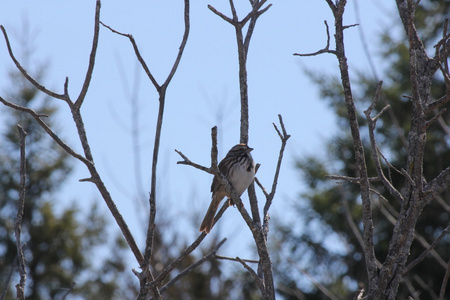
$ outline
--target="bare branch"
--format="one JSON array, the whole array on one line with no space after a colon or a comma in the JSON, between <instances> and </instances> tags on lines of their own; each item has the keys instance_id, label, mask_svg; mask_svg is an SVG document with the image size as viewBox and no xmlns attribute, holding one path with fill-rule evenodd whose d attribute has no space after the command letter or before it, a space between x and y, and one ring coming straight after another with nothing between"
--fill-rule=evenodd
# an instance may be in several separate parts
<instances>
[{"instance_id":1,"label":"bare branch","mask_svg":"<svg viewBox=\"0 0 450 300\"><path fill-rule=\"evenodd\" d=\"M202 232L193 243L189 246L181 253L179 257L170 263L158 276L151 284L152 285L159 285L173 269L179 265L184 259L184 258L197 248L197 247L206 236L207 234L203 232Z\"/></svg>"},{"instance_id":2,"label":"bare branch","mask_svg":"<svg viewBox=\"0 0 450 300\"><path fill-rule=\"evenodd\" d=\"M226 16L222 13L218 11L212 6L208 4L208 8L214 13L235 27L236 39L238 47L239 75L239 79L241 102L240 142L247 144L248 142L249 116L248 99L247 73L246 64L248 49L253 30L255 25L256 19L270 7L270 5L267 7L259 11L257 10L267 1L265 0L252 2L252 11L241 21L239 22L233 0L229 1L233 17L232 19ZM251 19L245 38L245 40L242 32L242 28L249 19Z\"/></svg>"},{"instance_id":3,"label":"bare branch","mask_svg":"<svg viewBox=\"0 0 450 300\"><path fill-rule=\"evenodd\" d=\"M263 281L261 280L253 269L246 264L246 262L238 257L236 257L236 260L242 264L247 271L251 274L255 281L258 287L263 295L265 294L265 289Z\"/></svg>"},{"instance_id":4,"label":"bare branch","mask_svg":"<svg viewBox=\"0 0 450 300\"><path fill-rule=\"evenodd\" d=\"M272 187L271 191L268 197L266 197L266 202L264 208L263 214L264 218L263 229L266 236L268 232L268 227L269 217L268 212L271 205L276 192L276 188L278 183L278 179L281 168L281 165L287 141L290 137L285 128L282 117L279 113L279 120L282 131L282 134L274 123L273 125L279 136L281 141L281 145L277 164L273 180Z\"/></svg>"},{"instance_id":5,"label":"bare branch","mask_svg":"<svg viewBox=\"0 0 450 300\"><path fill-rule=\"evenodd\" d=\"M425 251L420 254L417 258L404 268L403 273L404 274L405 274L415 267L417 264L424 260L427 255L436 247L445 235L449 232L450 228L450 222L449 224L442 232L433 242Z\"/></svg>"},{"instance_id":6,"label":"bare branch","mask_svg":"<svg viewBox=\"0 0 450 300\"><path fill-rule=\"evenodd\" d=\"M326 0L326 1L333 13L333 14L335 13L337 9L336 5L331 1L333 0Z\"/></svg>"},{"instance_id":7,"label":"bare branch","mask_svg":"<svg viewBox=\"0 0 450 300\"><path fill-rule=\"evenodd\" d=\"M181 60L181 58L184 52L185 47L187 43L188 38L190 29L190 24L189 11L190 5L189 0L184 0L184 26L185 24L184 32L177 56L170 72L165 82L163 83L162 88L166 88L170 82L174 75L176 71Z\"/></svg>"},{"instance_id":8,"label":"bare branch","mask_svg":"<svg viewBox=\"0 0 450 300\"><path fill-rule=\"evenodd\" d=\"M432 110L440 107L444 105L450 101L450 94L447 94L436 100L432 102L427 105L426 113L428 113L432 111Z\"/></svg>"},{"instance_id":9,"label":"bare branch","mask_svg":"<svg viewBox=\"0 0 450 300\"><path fill-rule=\"evenodd\" d=\"M442 118L442 114L446 112L446 108L442 109L429 120L425 122L425 125L427 128L433 123L441 118Z\"/></svg>"},{"instance_id":10,"label":"bare branch","mask_svg":"<svg viewBox=\"0 0 450 300\"><path fill-rule=\"evenodd\" d=\"M217 170L218 162L218 158L217 139L217 126L214 126L211 130L211 140L212 144L211 149L211 169L216 168Z\"/></svg>"},{"instance_id":11,"label":"bare branch","mask_svg":"<svg viewBox=\"0 0 450 300\"><path fill-rule=\"evenodd\" d=\"M434 249L435 245L431 246L424 237L414 230L414 239L422 245L426 249L424 253L421 254L421 256L430 253L433 257L438 263L440 265L444 268L446 267L446 263L441 257ZM381 212L391 224L395 225L398 221L401 216L387 201L381 203L380 210ZM416 265L411 265L408 270L409 271ZM419 259L415 264L419 263L423 259ZM436 245L439 241L435 240ZM402 273L405 274L405 272Z\"/></svg>"},{"instance_id":12,"label":"bare branch","mask_svg":"<svg viewBox=\"0 0 450 300\"><path fill-rule=\"evenodd\" d=\"M175 149L175 152L179 154L184 160L182 161L178 161L177 164L189 165L197 169L199 169L210 174L214 174L214 171L213 173L212 168L208 168L193 162L188 158L180 151ZM216 159L216 166L217 164L217 157Z\"/></svg>"},{"instance_id":13,"label":"bare branch","mask_svg":"<svg viewBox=\"0 0 450 300\"><path fill-rule=\"evenodd\" d=\"M211 11L220 17L227 22L231 24L236 27L240 28L244 27L246 23L250 20L258 17L269 9L272 5L271 3L266 7L260 10L259 9L268 1L266 0L259 1L252 4L252 11L247 14L240 22L238 19L237 14L232 0L230 0L230 5L233 17L233 18L228 17L216 9L211 5L207 6ZM251 34L253 28L247 32Z\"/></svg>"},{"instance_id":14,"label":"bare branch","mask_svg":"<svg viewBox=\"0 0 450 300\"><path fill-rule=\"evenodd\" d=\"M314 56L325 53L336 54L336 52L335 50L331 50L329 49L330 45L330 37L329 28L326 20L325 19L324 23L326 27L327 39L326 46L322 49L312 53L301 54L299 53L294 53L294 55L299 56L305 57L310 56Z\"/></svg>"},{"instance_id":15,"label":"bare branch","mask_svg":"<svg viewBox=\"0 0 450 300\"><path fill-rule=\"evenodd\" d=\"M42 115L37 113L29 108L14 104L0 97L0 102L7 106L16 110L25 112L32 116L37 122L47 133L59 146L69 154L75 158L79 160L88 166L93 163L89 161L84 157L76 152L61 140L48 126L41 118Z\"/></svg>"},{"instance_id":16,"label":"bare branch","mask_svg":"<svg viewBox=\"0 0 450 300\"><path fill-rule=\"evenodd\" d=\"M328 175L324 176L326 177L333 180L338 180L347 181L353 183L360 184L361 180L361 178L357 177L352 177L340 175ZM374 182L381 181L380 178L376 177L370 177L368 178L369 182Z\"/></svg>"},{"instance_id":17,"label":"bare branch","mask_svg":"<svg viewBox=\"0 0 450 300\"><path fill-rule=\"evenodd\" d=\"M428 204L433 198L437 196L445 190L446 190L450 183L450 166L445 169L437 176L427 184L425 185L424 190L425 196L425 200Z\"/></svg>"},{"instance_id":18,"label":"bare branch","mask_svg":"<svg viewBox=\"0 0 450 300\"><path fill-rule=\"evenodd\" d=\"M360 134L356 109L353 98L347 60L345 53L344 40L344 36L343 15L345 6L347 1L341 0L335 5L329 0L327 0L335 19L335 40L336 48L335 53L338 60L344 97L347 109L348 119L354 147L354 154L358 172L360 177L360 191L362 202L362 214L364 234L363 233L364 243L364 253L369 286L374 288L377 284L378 271L375 254L373 239L373 229L372 206L370 195L370 186L365 159L364 150Z\"/></svg>"},{"instance_id":19,"label":"bare branch","mask_svg":"<svg viewBox=\"0 0 450 300\"><path fill-rule=\"evenodd\" d=\"M118 31L114 29L100 21L100 24L112 31L112 32L122 36L127 37L130 41L132 45L135 52L135 54L142 67L150 80L158 92L160 91L161 87L157 82L150 70L145 61L141 55L138 47L136 42L134 38L131 34L125 34Z\"/></svg>"},{"instance_id":20,"label":"bare branch","mask_svg":"<svg viewBox=\"0 0 450 300\"><path fill-rule=\"evenodd\" d=\"M8 36L5 29L1 24L0 28L4 36L9 54L10 56L17 68L29 82L33 84L37 89L54 98L66 101L66 102L70 102L70 100L67 96L66 94L61 94L55 93L49 90L44 86L40 84L32 77L27 72L15 57L12 50Z\"/></svg>"},{"instance_id":21,"label":"bare branch","mask_svg":"<svg viewBox=\"0 0 450 300\"><path fill-rule=\"evenodd\" d=\"M360 25L358 24L353 24L344 26L343 27L344 30L350 28L355 27Z\"/></svg>"},{"instance_id":22,"label":"bare branch","mask_svg":"<svg viewBox=\"0 0 450 300\"><path fill-rule=\"evenodd\" d=\"M272 4L269 4L266 8L262 9L251 16L250 22L248 27L244 42L244 47L245 53L248 53L249 46L252 34L253 34L253 31L256 24L256 21L259 16L270 8ZM259 3L255 3L254 1L251 1L252 6L254 7ZM250 16L251 12L250 14L247 16Z\"/></svg>"},{"instance_id":23,"label":"bare branch","mask_svg":"<svg viewBox=\"0 0 450 300\"><path fill-rule=\"evenodd\" d=\"M202 232L193 243L189 246L180 254L178 258L174 260L168 265L165 268L157 277L157 278L149 283L145 288L149 289L160 286L166 277L193 251L194 251L207 235L206 233ZM226 201L220 209L217 214L214 222L221 218L226 209L230 206ZM139 274L136 270L134 274Z\"/></svg>"},{"instance_id":24,"label":"bare branch","mask_svg":"<svg viewBox=\"0 0 450 300\"><path fill-rule=\"evenodd\" d=\"M321 283L314 278L308 271L304 269L299 267L295 261L288 257L284 258L301 273L309 280L310 280L313 285L317 288L325 295L329 298L327 299L335 300L339 300L336 296Z\"/></svg>"},{"instance_id":25,"label":"bare branch","mask_svg":"<svg viewBox=\"0 0 450 300\"><path fill-rule=\"evenodd\" d=\"M269 4L268 6L261 10L258 10L268 1L266 0L256 2L253 6L252 4L253 8L252 11L248 13L246 17L245 17L239 22L241 27L245 26L245 25L251 18L254 19L258 17L269 9L272 5L273 4Z\"/></svg>"},{"instance_id":26,"label":"bare branch","mask_svg":"<svg viewBox=\"0 0 450 300\"><path fill-rule=\"evenodd\" d=\"M230 18L225 15L216 9L211 5L208 4L207 7L214 13L220 17L227 22L231 24L233 24L234 20Z\"/></svg>"},{"instance_id":27,"label":"bare branch","mask_svg":"<svg viewBox=\"0 0 450 300\"><path fill-rule=\"evenodd\" d=\"M260 182L258 178L256 177L255 176L254 180L258 186L259 186L266 198L269 197L269 194L262 184Z\"/></svg>"},{"instance_id":28,"label":"bare branch","mask_svg":"<svg viewBox=\"0 0 450 300\"><path fill-rule=\"evenodd\" d=\"M88 67L83 85L80 93L75 103L75 107L79 110L86 96L90 83L94 69L96 53L98 44L99 33L100 11L101 5L101 1L97 0L96 5L95 17L94 34L91 52L90 55ZM65 95L66 93L66 87L67 81L66 79L65 88Z\"/></svg>"},{"instance_id":29,"label":"bare branch","mask_svg":"<svg viewBox=\"0 0 450 300\"><path fill-rule=\"evenodd\" d=\"M249 200L250 204L250 208L254 224L259 227L261 226L261 217L260 217L258 201L256 195L255 186L253 181L249 186L247 191L248 191Z\"/></svg>"},{"instance_id":30,"label":"bare branch","mask_svg":"<svg viewBox=\"0 0 450 300\"><path fill-rule=\"evenodd\" d=\"M171 70L164 83L159 87L144 61L140 55L135 42L131 35L129 36L139 60L144 68L159 94L159 106L155 134L152 161L151 178L151 189L149 199L150 209L146 240L146 245L144 253L143 273L141 277L141 288L137 299L146 299L148 291L147 287L149 284L153 294L156 299L160 299L161 297L159 289L160 283L156 285L150 270L150 260L152 256L153 239L155 227L156 209L156 190L157 186L156 182L157 176L157 166L163 118L164 112L166 93L167 88L177 69L185 48L189 34L190 26L189 10L190 8L189 0L184 0L184 32L177 56Z\"/></svg>"},{"instance_id":31,"label":"bare branch","mask_svg":"<svg viewBox=\"0 0 450 300\"><path fill-rule=\"evenodd\" d=\"M338 189L340 193L341 197L341 201L343 205L347 222L353 234L357 240L362 250L363 248L363 251L365 247L364 240L358 227L354 221L348 203L346 195L345 190L342 186L339 186ZM376 259L376 263L379 268L382 264L377 260Z\"/></svg>"},{"instance_id":32,"label":"bare branch","mask_svg":"<svg viewBox=\"0 0 450 300\"><path fill-rule=\"evenodd\" d=\"M225 260L234 261L238 262L237 258L222 256L216 254L214 257L215 258L221 260ZM249 263L256 263L256 264L260 262L256 260L244 259L240 259L243 261Z\"/></svg>"},{"instance_id":33,"label":"bare branch","mask_svg":"<svg viewBox=\"0 0 450 300\"><path fill-rule=\"evenodd\" d=\"M19 266L20 282L16 286L17 298L23 300L25 299L25 288L27 276L26 266L25 261L21 240L22 220L24 212L25 199L26 191L26 157L25 148L26 144L25 140L27 134L19 124L18 128L20 136L20 181L19 200L17 214L15 222L15 232L17 252L18 262Z\"/></svg>"},{"instance_id":34,"label":"bare branch","mask_svg":"<svg viewBox=\"0 0 450 300\"><path fill-rule=\"evenodd\" d=\"M208 260L210 260L216 257L216 253L219 248L224 244L227 239L225 238L224 238L216 245L212 251L211 251L201 259L179 273L160 289L160 293L164 293L167 289L169 287L181 278L186 275L195 268L199 266L203 263Z\"/></svg>"},{"instance_id":35,"label":"bare branch","mask_svg":"<svg viewBox=\"0 0 450 300\"><path fill-rule=\"evenodd\" d=\"M372 152L372 156L375 163L377 173L383 184L393 197L394 196L400 203L403 202L403 197L401 194L392 184L385 176L382 168L379 155L380 151L377 145L375 137L375 133L376 123L384 111L391 106L387 105L372 119L371 114L379 98L381 90L382 85L382 81L380 81L377 87L374 99L368 109L364 111L369 127L369 133Z\"/></svg>"}]
</instances>

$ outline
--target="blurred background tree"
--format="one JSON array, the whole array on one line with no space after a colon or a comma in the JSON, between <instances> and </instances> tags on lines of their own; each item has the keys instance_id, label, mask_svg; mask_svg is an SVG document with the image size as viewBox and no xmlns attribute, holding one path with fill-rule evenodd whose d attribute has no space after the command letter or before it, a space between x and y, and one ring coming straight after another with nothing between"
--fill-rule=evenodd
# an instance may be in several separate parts
<instances>
[{"instance_id":1,"label":"blurred background tree","mask_svg":"<svg viewBox=\"0 0 450 300\"><path fill-rule=\"evenodd\" d=\"M339 77L309 71L310 78L319 86L322 98L335 111L338 129L335 137L326 142L327 157L319 157L313 154L298 159L297 166L307 190L300 195L293 205L298 217L292 224L279 224L277 242L273 245L276 255L274 266L280 287L278 291L285 299L330 299L319 287L323 287L338 299L354 299L358 290L364 287L367 277L362 247L353 231L362 232L361 203L358 184L338 182L325 177L330 174L358 177L353 152L353 144L348 125L348 118ZM406 136L410 126L411 104L407 96L411 90L409 72L409 48L399 18L395 17L397 23L383 31L377 49L370 45L368 50L378 56L385 66L385 70L357 71L353 81L354 98L360 114L358 120L363 138L369 175L377 176L371 155L367 124L363 111L369 107L374 96L378 80L383 80L382 96L377 107L378 112L388 103L391 107L377 123L376 136L382 153L393 167L389 168L385 165L384 173L389 175L395 186L400 186L406 179L393 168L403 168L406 162ZM407 299L410 295L417 299L437 299L449 257L450 239L446 236L428 257L407 273L398 293L398 299ZM415 259L439 236L449 223L450 215L450 191L448 190L424 209L416 228L416 238L412 245L409 262ZM384 261L395 218L399 207L382 185L374 182L373 186L374 242L377 259ZM424 165L425 179L431 179L450 164L450 137L447 125L450 121L450 115L446 112L441 119L431 125L428 131ZM450 13L450 2L441 0L420 2L416 17L416 25L430 53L434 53L433 45L441 38L445 19ZM443 78L437 78L432 95L437 99L445 95L445 84ZM312 276L317 282L313 283L306 276ZM450 290L447 289L446 297L450 297Z\"/></svg>"}]
</instances>

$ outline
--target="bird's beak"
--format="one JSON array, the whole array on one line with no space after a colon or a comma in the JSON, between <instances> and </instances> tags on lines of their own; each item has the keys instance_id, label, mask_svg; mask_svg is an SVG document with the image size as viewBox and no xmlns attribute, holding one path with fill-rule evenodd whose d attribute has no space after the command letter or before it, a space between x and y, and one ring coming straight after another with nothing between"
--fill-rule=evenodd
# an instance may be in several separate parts
<instances>
[{"instance_id":1,"label":"bird's beak","mask_svg":"<svg viewBox=\"0 0 450 300\"><path fill-rule=\"evenodd\" d=\"M249 147L246 151L248 153L249 153L254 149Z\"/></svg>"}]
</instances>

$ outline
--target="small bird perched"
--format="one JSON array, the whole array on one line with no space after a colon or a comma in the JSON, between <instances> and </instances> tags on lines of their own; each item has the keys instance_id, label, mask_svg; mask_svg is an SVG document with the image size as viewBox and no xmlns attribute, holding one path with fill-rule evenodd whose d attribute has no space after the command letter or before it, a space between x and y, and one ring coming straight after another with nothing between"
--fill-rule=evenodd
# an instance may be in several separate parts
<instances>
[{"instance_id":1,"label":"small bird perched","mask_svg":"<svg viewBox=\"0 0 450 300\"><path fill-rule=\"evenodd\" d=\"M247 189L253 180L255 173L255 163L250 153L253 149L244 144L237 144L229 151L223 160L219 163L218 167L221 173L224 174L240 197L246 189ZM231 195L226 190L224 186L220 183L220 179L215 176L211 186L212 198L211 203L200 227L200 231L205 231L205 233L209 233L213 225L215 215L219 205L225 196L231 198Z\"/></svg>"}]
</instances>

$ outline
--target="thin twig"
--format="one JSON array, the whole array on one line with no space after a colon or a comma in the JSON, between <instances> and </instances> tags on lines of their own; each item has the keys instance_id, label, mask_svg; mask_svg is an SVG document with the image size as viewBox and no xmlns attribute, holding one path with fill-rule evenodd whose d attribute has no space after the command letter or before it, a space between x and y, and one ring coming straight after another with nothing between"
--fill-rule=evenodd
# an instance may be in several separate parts
<instances>
[{"instance_id":1,"label":"thin twig","mask_svg":"<svg viewBox=\"0 0 450 300\"><path fill-rule=\"evenodd\" d=\"M426 256L429 252L441 267L446 268L446 263L434 249L434 248L440 240L439 238L433 242L434 246L433 246L428 243L423 236L414 231L414 239L420 243L426 250L419 257L415 263L413 260L414 265L408 266L408 271L412 269L416 264L423 260L422 255ZM399 213L387 202L381 202L380 208L380 212L384 215L389 222L394 225L398 222L397 220L399 217Z\"/></svg>"},{"instance_id":2,"label":"thin twig","mask_svg":"<svg viewBox=\"0 0 450 300\"><path fill-rule=\"evenodd\" d=\"M413 268L419 263L424 260L427 255L435 248L445 235L449 232L450 228L450 222L445 229L442 232L433 242L427 249L423 252L413 261L404 268L403 273L404 275L408 272Z\"/></svg>"},{"instance_id":3,"label":"thin twig","mask_svg":"<svg viewBox=\"0 0 450 300\"><path fill-rule=\"evenodd\" d=\"M134 38L131 34L125 34L118 31L114 29L100 21L100 24L112 31L112 32L122 36L127 37L130 41L134 50L136 56L139 62L150 80L159 93L161 87L156 80L152 74L150 70L145 61L141 55L138 47L136 42Z\"/></svg>"},{"instance_id":4,"label":"thin twig","mask_svg":"<svg viewBox=\"0 0 450 300\"><path fill-rule=\"evenodd\" d=\"M225 256L221 256L216 254L214 257L215 258L221 260L225 260L234 261L238 262L237 258L229 257ZM240 259L243 261L249 263L258 263L260 262L256 260L244 259Z\"/></svg>"},{"instance_id":5,"label":"thin twig","mask_svg":"<svg viewBox=\"0 0 450 300\"><path fill-rule=\"evenodd\" d=\"M32 116L37 122L47 133L62 149L75 158L79 160L88 166L93 164L81 155L76 152L59 138L41 118L41 114L36 113L35 111L29 108L18 105L8 101L0 97L0 101L5 105L16 110L25 112Z\"/></svg>"},{"instance_id":6,"label":"thin twig","mask_svg":"<svg viewBox=\"0 0 450 300\"><path fill-rule=\"evenodd\" d=\"M273 4L269 4L268 6L261 10L259 10L267 1L268 0L263 0L255 3L251 12L250 12L239 22L241 27L245 26L246 23L251 19L256 20L257 17L267 11L272 5ZM253 22L253 28L246 33L251 36L254 26L255 22Z\"/></svg>"},{"instance_id":7,"label":"thin twig","mask_svg":"<svg viewBox=\"0 0 450 300\"><path fill-rule=\"evenodd\" d=\"M247 271L249 271L249 272L254 279L258 287L263 295L265 294L265 289L263 281L259 278L255 271L249 266L247 265L245 261L244 261L238 257L236 257L236 260L242 264Z\"/></svg>"},{"instance_id":8,"label":"thin twig","mask_svg":"<svg viewBox=\"0 0 450 300\"><path fill-rule=\"evenodd\" d=\"M208 168L206 167L193 162L179 150L175 149L175 152L179 154L183 159L183 161L178 161L177 164L179 164L188 165L201 170L210 174L214 174L212 168ZM217 164L217 157L216 159L216 166Z\"/></svg>"},{"instance_id":9,"label":"thin twig","mask_svg":"<svg viewBox=\"0 0 450 300\"><path fill-rule=\"evenodd\" d=\"M256 24L257 18L263 13L268 10L271 6L271 4L270 3L267 7L259 11L257 11L257 14L252 15L250 21L244 41L244 49L246 54L248 54L248 51L251 38L254 29ZM251 1L252 6L255 7L258 3Z\"/></svg>"},{"instance_id":10,"label":"thin twig","mask_svg":"<svg viewBox=\"0 0 450 300\"><path fill-rule=\"evenodd\" d=\"M258 186L259 186L266 198L269 197L269 194L265 188L261 183L257 177L255 177L254 180Z\"/></svg>"},{"instance_id":11,"label":"thin twig","mask_svg":"<svg viewBox=\"0 0 450 300\"><path fill-rule=\"evenodd\" d=\"M281 142L281 146L279 152L278 160L273 180L272 187L270 194L266 197L266 201L263 212L264 219L263 226L263 231L267 240L267 236L269 228L269 215L268 213L274 197L276 192L276 189L281 168L283 156L287 142L290 137L285 128L282 117L280 114L278 116L281 128L281 132L274 123L273 125L280 138Z\"/></svg>"},{"instance_id":12,"label":"thin twig","mask_svg":"<svg viewBox=\"0 0 450 300\"><path fill-rule=\"evenodd\" d=\"M339 300L335 295L322 284L318 281L306 270L298 266L298 262L294 261L289 257L283 254L283 250L282 252L279 245L277 245L277 247L284 259L286 261L297 270L301 273L316 287L325 295L330 299L335 300Z\"/></svg>"},{"instance_id":13,"label":"thin twig","mask_svg":"<svg viewBox=\"0 0 450 300\"><path fill-rule=\"evenodd\" d=\"M231 24L233 24L233 19L230 18L225 15L216 9L211 5L207 5L208 9L209 9L214 13L220 17L227 22Z\"/></svg>"},{"instance_id":14,"label":"thin twig","mask_svg":"<svg viewBox=\"0 0 450 300\"><path fill-rule=\"evenodd\" d=\"M403 202L403 198L402 194L398 191L386 177L383 171L380 160L380 156L381 151L379 151L375 137L375 133L376 123L382 114L384 112L391 106L387 105L372 119L371 114L380 96L382 84L382 81L379 81L373 100L371 104L368 109L364 111L369 127L369 133L370 141L372 152L372 156L375 163L377 173L383 184L390 193L393 196L401 203Z\"/></svg>"},{"instance_id":15,"label":"thin twig","mask_svg":"<svg viewBox=\"0 0 450 300\"><path fill-rule=\"evenodd\" d=\"M15 232L17 252L18 261L20 278L20 282L16 285L17 297L19 299L25 299L25 288L27 276L26 265L21 240L22 222L24 211L26 191L26 156L25 149L26 143L25 141L27 133L25 131L20 125L17 125L19 130L20 138L20 181L19 200L17 214L15 222Z\"/></svg>"},{"instance_id":16,"label":"thin twig","mask_svg":"<svg viewBox=\"0 0 450 300\"><path fill-rule=\"evenodd\" d=\"M427 109L424 111L427 113L431 112L431 111L444 105L450 101L450 95L448 92L447 94L436 100L428 104L427 105Z\"/></svg>"},{"instance_id":17,"label":"thin twig","mask_svg":"<svg viewBox=\"0 0 450 300\"><path fill-rule=\"evenodd\" d=\"M444 109L439 110L437 114L436 114L429 120L425 122L425 126L428 127L433 123L438 120L442 118L442 114L446 112L446 108L442 108Z\"/></svg>"},{"instance_id":18,"label":"thin twig","mask_svg":"<svg viewBox=\"0 0 450 300\"><path fill-rule=\"evenodd\" d=\"M227 239L223 238L214 248L214 249L201 259L191 265L187 268L182 271L173 278L159 290L161 291L159 292L164 293L167 289L169 287L181 278L190 272L195 268L199 266L203 263L208 260L210 260L216 257L216 253L219 248L224 244Z\"/></svg>"},{"instance_id":19,"label":"thin twig","mask_svg":"<svg viewBox=\"0 0 450 300\"><path fill-rule=\"evenodd\" d=\"M450 275L450 259L447 265L446 271L443 279L442 284L440 289L439 300L444 300L445 293L447 285Z\"/></svg>"},{"instance_id":20,"label":"thin twig","mask_svg":"<svg viewBox=\"0 0 450 300\"><path fill-rule=\"evenodd\" d=\"M190 4L189 0L185 0L184 3L184 32L181 43L179 47L178 53L171 70L165 81L162 86L163 89L166 89L173 77L177 69L183 55L185 47L187 43L190 30L190 21L189 12Z\"/></svg>"},{"instance_id":21,"label":"thin twig","mask_svg":"<svg viewBox=\"0 0 450 300\"><path fill-rule=\"evenodd\" d=\"M5 29L1 24L0 28L3 33L6 43L9 55L12 60L18 69L28 81L34 85L37 89L54 98L66 101L70 101L66 96L65 94L60 94L53 92L49 90L39 83L32 77L31 77L25 69L19 62L15 57L12 50L8 36Z\"/></svg>"},{"instance_id":22,"label":"thin twig","mask_svg":"<svg viewBox=\"0 0 450 300\"><path fill-rule=\"evenodd\" d=\"M329 49L330 45L330 38L329 27L326 20L325 19L324 23L326 27L327 40L326 45L323 49L317 51L312 53L303 53L305 54L297 53L292 54L296 56L306 57L310 56L314 56L325 53L336 54L336 52L335 50L331 50Z\"/></svg>"},{"instance_id":23,"label":"thin twig","mask_svg":"<svg viewBox=\"0 0 450 300\"><path fill-rule=\"evenodd\" d=\"M357 177L352 177L341 175L325 175L325 177L334 180L340 180L345 182L346 181L353 183L360 184L361 180L361 178ZM374 182L381 181L380 178L376 177L370 177L368 178L369 182Z\"/></svg>"},{"instance_id":24,"label":"thin twig","mask_svg":"<svg viewBox=\"0 0 450 300\"><path fill-rule=\"evenodd\" d=\"M182 253L180 253L179 257L174 260L168 265L165 268L157 277L156 279L149 284L149 288L155 286L159 286L170 273L174 269L193 251L194 251L207 235L206 233L202 232L195 241L190 244ZM218 212L214 220L215 223L221 218L223 214L230 205L225 201L221 208Z\"/></svg>"}]
</instances>

